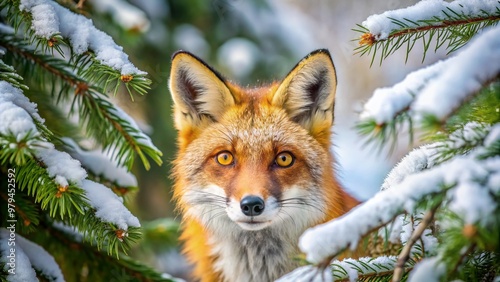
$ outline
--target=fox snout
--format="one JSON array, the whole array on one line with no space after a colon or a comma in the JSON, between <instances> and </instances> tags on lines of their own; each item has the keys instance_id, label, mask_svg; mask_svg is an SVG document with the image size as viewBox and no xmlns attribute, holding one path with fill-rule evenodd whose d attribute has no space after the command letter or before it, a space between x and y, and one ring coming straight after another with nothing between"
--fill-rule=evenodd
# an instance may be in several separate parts
<instances>
[{"instance_id":1,"label":"fox snout","mask_svg":"<svg viewBox=\"0 0 500 282\"><path fill-rule=\"evenodd\" d=\"M257 196L250 195L245 197L240 201L240 207L243 214L247 216L252 217L257 216L262 214L265 208L265 203L263 199L261 197Z\"/></svg>"}]
</instances>

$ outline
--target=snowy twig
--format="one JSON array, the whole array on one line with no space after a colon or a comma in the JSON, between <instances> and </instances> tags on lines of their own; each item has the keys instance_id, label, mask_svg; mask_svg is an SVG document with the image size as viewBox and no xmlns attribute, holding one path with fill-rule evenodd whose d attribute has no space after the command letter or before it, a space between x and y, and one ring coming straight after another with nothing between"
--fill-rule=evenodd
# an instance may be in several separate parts
<instances>
[{"instance_id":1,"label":"snowy twig","mask_svg":"<svg viewBox=\"0 0 500 282\"><path fill-rule=\"evenodd\" d=\"M409 121L412 128L414 120L417 125L423 128L432 121L442 124L446 121L468 101L476 96L482 88L496 80L500 74L500 64L491 64L491 62L500 60L500 25L485 30L473 40L457 55L446 60L410 74L401 82L390 88L377 89L371 99L365 104L358 127L362 133L366 135L371 134L379 138L383 142L389 137L383 133L387 130L392 129L398 123Z\"/></svg>"},{"instance_id":2,"label":"snowy twig","mask_svg":"<svg viewBox=\"0 0 500 282\"><path fill-rule=\"evenodd\" d=\"M73 100L80 102L80 118L82 122L87 124L92 121L97 126L87 126L89 134L101 141L105 148L116 147L125 148L120 155L113 156L121 160L120 164L126 163L126 166L130 168L134 160L133 154L137 153L146 168L149 170L150 164L145 155L147 155L154 160L157 164L161 164L161 153L153 144L148 136L141 131L133 119L128 116L125 112L105 99L104 89L99 89L80 76L70 71L71 65L63 60L49 57L45 55L35 53L24 42L20 42L12 35L0 35L0 46L5 47L9 51L32 62L62 81L61 89L69 89L66 91L59 91L59 95L58 100L64 99L70 99L70 89L74 89ZM53 86L51 88L55 91L57 88ZM64 93L66 97L61 97Z\"/></svg>"},{"instance_id":3,"label":"snowy twig","mask_svg":"<svg viewBox=\"0 0 500 282\"><path fill-rule=\"evenodd\" d=\"M475 222L494 211L495 206L487 189L480 184L497 170L486 169L494 160L477 160L477 152L464 156L458 157L426 170L409 175L390 189L380 192L363 204L357 207L344 216L306 230L299 240L299 248L306 253L308 261L319 264L347 247L355 248L362 237L375 227L388 223L405 210L412 213L418 203L427 197L446 194L450 198L454 198L448 206L452 211L463 216L467 223ZM471 202L467 195L473 193L481 202L477 201ZM447 193L447 190L452 188L453 193Z\"/></svg>"},{"instance_id":4,"label":"snowy twig","mask_svg":"<svg viewBox=\"0 0 500 282\"><path fill-rule=\"evenodd\" d=\"M414 231L406 244L400 254L397 261L392 281L395 282L399 282L404 274L404 267L407 261L410 257L411 250L414 244L420 239L424 232L427 228L432 222L434 218L436 212L440 205L440 203L435 205L432 209L427 212L422 220L418 226Z\"/></svg>"},{"instance_id":5,"label":"snowy twig","mask_svg":"<svg viewBox=\"0 0 500 282\"><path fill-rule=\"evenodd\" d=\"M46 0L31 1L33 0L20 0L19 10L31 14L31 27L37 36L44 38L49 39L58 34L69 39L73 51L76 55L80 55L88 51L93 51L97 60L104 65L108 66L118 71L124 75L144 75L146 73L136 68L128 59L128 55L123 52L123 48L117 45L110 36L99 30L93 25L92 21L81 15L76 14L61 6L57 2Z\"/></svg>"},{"instance_id":6,"label":"snowy twig","mask_svg":"<svg viewBox=\"0 0 500 282\"><path fill-rule=\"evenodd\" d=\"M363 33L360 38L357 53L366 54L372 53L372 64L378 52L380 56L380 62L406 43L406 60L416 41L422 39L424 48L424 59L432 41L436 39L436 50L448 42L447 48L452 52L465 45L478 30L487 26L497 24L500 19L500 4L496 1L479 1L457 0L450 3L439 0L419 1L416 5L410 7L386 12L368 17L356 31Z\"/></svg>"},{"instance_id":7,"label":"snowy twig","mask_svg":"<svg viewBox=\"0 0 500 282\"><path fill-rule=\"evenodd\" d=\"M61 282L64 280L61 270L52 256L40 246L32 242L17 234L15 234L14 241L8 240L11 236L11 231L4 228L0 228L0 253L2 253L2 259L0 259L5 264L9 262L7 258L8 254L12 254L12 249L7 246L15 246L14 270L17 267L16 273L8 275L8 281L18 281L22 282L27 281L38 281L37 276L34 270L35 269L45 278L50 278L50 281ZM14 245L10 244L15 241Z\"/></svg>"}]
</instances>

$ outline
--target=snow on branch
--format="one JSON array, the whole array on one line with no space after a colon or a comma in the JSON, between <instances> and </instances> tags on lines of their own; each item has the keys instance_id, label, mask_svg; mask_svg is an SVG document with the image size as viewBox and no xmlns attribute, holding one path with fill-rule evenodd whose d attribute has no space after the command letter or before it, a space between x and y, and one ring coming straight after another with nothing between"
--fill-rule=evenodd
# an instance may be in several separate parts
<instances>
[{"instance_id":1,"label":"snow on branch","mask_svg":"<svg viewBox=\"0 0 500 282\"><path fill-rule=\"evenodd\" d=\"M383 40L388 38L390 34L402 28L402 23L404 23L404 27L408 29L416 29L424 24L428 26L439 26L449 23L450 16L456 16L472 18L481 18L487 15L499 13L498 9L500 5L497 0L456 0L451 2L447 2L442 0L425 0L419 2L413 6L397 10L387 11L381 14L373 15L368 18L361 24L366 27L376 40Z\"/></svg>"},{"instance_id":2,"label":"snow on branch","mask_svg":"<svg viewBox=\"0 0 500 282\"><path fill-rule=\"evenodd\" d=\"M500 25L488 29L478 35L459 54L446 60L434 64L426 68L411 73L401 82L392 87L377 89L365 105L360 117L362 122L372 120L381 125L389 123L402 113L409 110L410 117L420 121L423 115L432 115L440 120L444 120L458 108L463 102L472 97L483 87L497 77L500 73L500 65L492 62L500 62Z\"/></svg>"},{"instance_id":3,"label":"snow on branch","mask_svg":"<svg viewBox=\"0 0 500 282\"><path fill-rule=\"evenodd\" d=\"M23 123L23 122L32 118L36 120L41 123L45 122L40 116L36 107L36 104L29 101L27 97L23 95L21 90L13 86L9 83L5 81L0 81L0 103L4 104L4 107L7 107L7 103L11 105L12 109L16 106L20 109L14 111L24 111L25 115L23 117L18 117L24 114L15 115L17 114L12 114L10 119L7 119L9 115L4 111L0 111L3 117L2 120L6 121L5 123L0 123L2 130L0 132L5 133L5 129L9 129L13 132L20 132L32 130L36 128L29 128L33 123ZM8 125L7 122L15 123L18 118L19 118L18 123L23 124L18 127L12 125Z\"/></svg>"},{"instance_id":4,"label":"snow on branch","mask_svg":"<svg viewBox=\"0 0 500 282\"><path fill-rule=\"evenodd\" d=\"M90 205L96 210L96 216L105 222L116 224L121 230L127 230L128 226L137 227L141 226L138 220L123 204L122 200L109 189L103 185L86 179L87 175L86 171L82 168L80 162L72 158L68 153L59 151L55 149L54 145L43 138L39 138L37 142L26 142L25 146L30 149L35 157L43 162L46 168L48 174L59 187L60 191L66 191L70 182L75 184L86 191L86 195ZM41 136L31 116L37 117L38 121L43 122L43 120L38 116L35 104L30 103L28 99L23 95L21 90L4 81L0 81L0 136L16 135L16 140L29 136L41 137ZM16 146L17 143L4 144L0 142L0 145L9 147ZM25 107L25 108L18 106L17 103Z\"/></svg>"},{"instance_id":5,"label":"snow on branch","mask_svg":"<svg viewBox=\"0 0 500 282\"><path fill-rule=\"evenodd\" d=\"M18 281L22 282L27 281L38 281L35 269L40 272L41 275L53 281L60 282L65 280L61 271L61 270L52 256L40 246L26 239L18 234L15 234L10 230L4 228L0 228L0 252L2 253L1 260L10 269L14 269L15 273L9 272L8 281ZM10 263L9 254L13 254L15 256L13 268L8 265ZM13 233L15 236L13 241L9 241ZM15 249L15 253L12 253L11 249ZM15 244L8 244L12 242Z\"/></svg>"},{"instance_id":6,"label":"snow on branch","mask_svg":"<svg viewBox=\"0 0 500 282\"><path fill-rule=\"evenodd\" d=\"M380 125L388 123L394 120L395 116L408 109L411 104L414 100L415 96L419 94L426 84L445 69L446 63L442 61L433 65L413 72L407 75L405 79L391 87L380 88L375 90L372 96L364 105L364 109L360 116L360 120L374 119L376 123Z\"/></svg>"},{"instance_id":7,"label":"snow on branch","mask_svg":"<svg viewBox=\"0 0 500 282\"><path fill-rule=\"evenodd\" d=\"M34 31L35 35L49 40L59 34L68 39L71 45L72 50L76 55L80 55L88 51L93 51L98 61L102 64L110 67L118 71L123 75L143 75L147 73L141 71L130 62L127 54L123 52L123 48L115 43L111 37L94 26L91 20L81 15L76 14L61 6L57 2L50 0L20 0L19 10L32 14L31 29Z\"/></svg>"},{"instance_id":8,"label":"snow on branch","mask_svg":"<svg viewBox=\"0 0 500 282\"><path fill-rule=\"evenodd\" d=\"M69 147L71 156L80 161L82 165L90 170L94 174L97 176L101 176L121 187L137 187L137 178L125 168L110 160L109 156L104 155L101 150L86 151L82 150L76 142L69 138L63 138L64 143Z\"/></svg>"},{"instance_id":9,"label":"snow on branch","mask_svg":"<svg viewBox=\"0 0 500 282\"><path fill-rule=\"evenodd\" d=\"M448 60L446 71L441 73L424 88L412 106L412 110L420 114L430 114L436 116L438 119L443 120L462 104L466 100L476 93L485 85L500 75L500 64L495 62L500 62L500 26L496 26L485 30L469 43L460 54Z\"/></svg>"},{"instance_id":10,"label":"snow on branch","mask_svg":"<svg viewBox=\"0 0 500 282\"><path fill-rule=\"evenodd\" d=\"M317 264L336 256L346 248L355 248L362 237L372 230L388 223L404 211L413 212L417 204L427 196L440 193L445 193L446 197L450 202L449 209L463 217L466 223L486 223L497 206L488 191L492 189L483 183L488 183L490 175L495 175L500 172L500 166L493 167L493 164L498 164L499 157L482 160L477 159L477 152L458 157L426 170L408 175L403 179L393 185L390 189L382 191L344 216L324 224L309 229L300 237L299 246L306 255L309 261ZM406 158L405 162L416 163L417 161ZM428 147L423 147L418 150L429 150ZM413 155L420 157L421 153ZM430 155L425 151L423 155ZM427 158L421 158L426 162Z\"/></svg>"}]
</instances>

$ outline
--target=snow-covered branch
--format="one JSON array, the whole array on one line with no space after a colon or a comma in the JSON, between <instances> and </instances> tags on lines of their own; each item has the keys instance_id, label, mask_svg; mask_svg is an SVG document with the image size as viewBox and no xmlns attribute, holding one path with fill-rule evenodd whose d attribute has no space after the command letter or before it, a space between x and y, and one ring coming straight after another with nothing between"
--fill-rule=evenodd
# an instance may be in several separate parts
<instances>
[{"instance_id":1,"label":"snow-covered branch","mask_svg":"<svg viewBox=\"0 0 500 282\"><path fill-rule=\"evenodd\" d=\"M344 249L348 247L355 248L362 237L375 228L385 225L404 211L413 212L417 204L427 196L439 193L445 193L446 197L450 202L450 209L464 218L466 223L486 223L495 209L496 204L491 197L490 192L494 188L484 184L490 182L490 176L496 179L496 174L500 172L500 166L492 167L499 162L500 157L481 160L476 158L479 150L466 156L461 156L428 169L408 175L403 179L393 185L390 189L382 191L369 200L346 215L325 224L314 227L306 231L302 236L299 243L300 248L307 255L307 259L313 263L320 263L329 258L337 255ZM413 154L418 157L430 155L426 152L422 154ZM414 163L419 162L411 159L406 159L405 162ZM429 150L429 147L423 147L418 150ZM427 158L423 157L424 163L427 163Z\"/></svg>"},{"instance_id":2,"label":"snow-covered branch","mask_svg":"<svg viewBox=\"0 0 500 282\"><path fill-rule=\"evenodd\" d=\"M396 116L409 109L411 118L421 121L422 115L432 115L440 120L444 119L456 110L463 102L476 94L484 86L500 75L500 64L490 63L500 61L500 25L489 29L480 34L456 56L409 74L403 81L392 87L377 89L371 99L364 105L364 109L360 116L361 121L374 120L379 126L393 121Z\"/></svg>"},{"instance_id":3,"label":"snow-covered branch","mask_svg":"<svg viewBox=\"0 0 500 282\"><path fill-rule=\"evenodd\" d=\"M48 174L58 186L59 192L66 192L70 182L85 190L90 206L96 210L96 216L105 222L112 223L122 230L127 230L129 226L136 227L140 226L138 219L123 205L122 200L102 184L96 183L86 179L87 173L81 166L80 162L72 158L69 154L56 150L54 145L43 138L39 138L37 142L27 142L23 145L30 149L33 155L44 164ZM18 141L26 136L41 136L32 117L34 117L41 123L43 123L37 112L35 104L31 103L22 93L20 89L16 88L4 81L0 81L0 136L14 135ZM8 144L1 144L3 146L17 146L16 143Z\"/></svg>"},{"instance_id":4,"label":"snow-covered branch","mask_svg":"<svg viewBox=\"0 0 500 282\"><path fill-rule=\"evenodd\" d=\"M127 54L123 52L123 48L117 45L111 37L94 26L91 20L81 15L78 15L59 5L57 2L49 0L20 0L19 10L32 14L31 28L37 36L44 38L48 40L57 35L61 35L69 40L73 52L77 55L90 51L94 52L97 60L102 64L110 67L118 71L123 75L143 75L147 73L141 71L130 62Z\"/></svg>"},{"instance_id":5,"label":"snow-covered branch","mask_svg":"<svg viewBox=\"0 0 500 282\"><path fill-rule=\"evenodd\" d=\"M11 263L9 255L14 257L13 263L14 267L8 267L11 269L15 269L14 273L9 272L8 280L13 282L38 281L35 271L36 269L44 278L50 278L50 281L60 282L65 281L60 268L52 256L40 246L32 242L17 234L12 235L15 230L9 230L4 228L0 228L0 244L1 262L7 265ZM11 252L13 248L15 251Z\"/></svg>"},{"instance_id":6,"label":"snow-covered branch","mask_svg":"<svg viewBox=\"0 0 500 282\"><path fill-rule=\"evenodd\" d=\"M439 0L428 0L421 1L414 5L406 8L395 10L387 11L381 14L372 15L365 20L362 25L367 28L376 40L383 40L388 38L393 32L401 29L403 22L406 29L415 29L423 25L430 26L440 26L446 24L450 24L450 16L458 16L472 18L482 18L486 15L494 14L498 14L499 3L495 0L478 1L462 0L458 0L450 2Z\"/></svg>"},{"instance_id":7,"label":"snow-covered branch","mask_svg":"<svg viewBox=\"0 0 500 282\"><path fill-rule=\"evenodd\" d=\"M423 89L412 106L412 110L418 115L423 114L430 114L436 116L439 120L443 120L458 108L461 104L479 91L484 86L500 75L500 65L492 62L500 62L500 25L485 30L474 39L456 56L448 59L446 71L441 73L429 82L427 86Z\"/></svg>"},{"instance_id":8,"label":"snow-covered branch","mask_svg":"<svg viewBox=\"0 0 500 282\"><path fill-rule=\"evenodd\" d=\"M64 143L69 147L70 153L71 156L81 162L84 167L89 169L95 176L101 176L105 179L121 187L137 187L137 180L135 176L126 169L126 167L121 166L114 162L100 150L84 151L80 147L75 141L69 138L63 138Z\"/></svg>"}]
</instances>

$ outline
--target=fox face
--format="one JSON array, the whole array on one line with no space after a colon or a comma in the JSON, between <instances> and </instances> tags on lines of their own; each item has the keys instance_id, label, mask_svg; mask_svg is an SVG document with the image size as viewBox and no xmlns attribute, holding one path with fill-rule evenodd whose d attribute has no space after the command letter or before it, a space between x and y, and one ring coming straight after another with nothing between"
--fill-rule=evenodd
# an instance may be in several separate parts
<instances>
[{"instance_id":1,"label":"fox face","mask_svg":"<svg viewBox=\"0 0 500 282\"><path fill-rule=\"evenodd\" d=\"M207 271L222 273L216 279L259 281L275 279L289 269L299 236L307 228L341 214L339 187L333 175L333 159L330 149L330 142L336 86L335 69L328 50L318 50L303 58L282 81L258 88L243 88L227 80L194 55L181 51L173 55L170 88L174 104L175 125L179 133L179 152L174 164L173 175L175 179L174 196L183 215L185 228L182 237L186 242L186 251L191 260L200 265L197 270L198 276L206 275ZM256 257L275 255L273 260L267 260L268 266L247 262L253 252ZM247 260L239 266L228 266L229 260L236 261ZM202 255L196 254L202 244L208 254ZM240 242L247 242L243 247Z\"/></svg>"}]
</instances>

